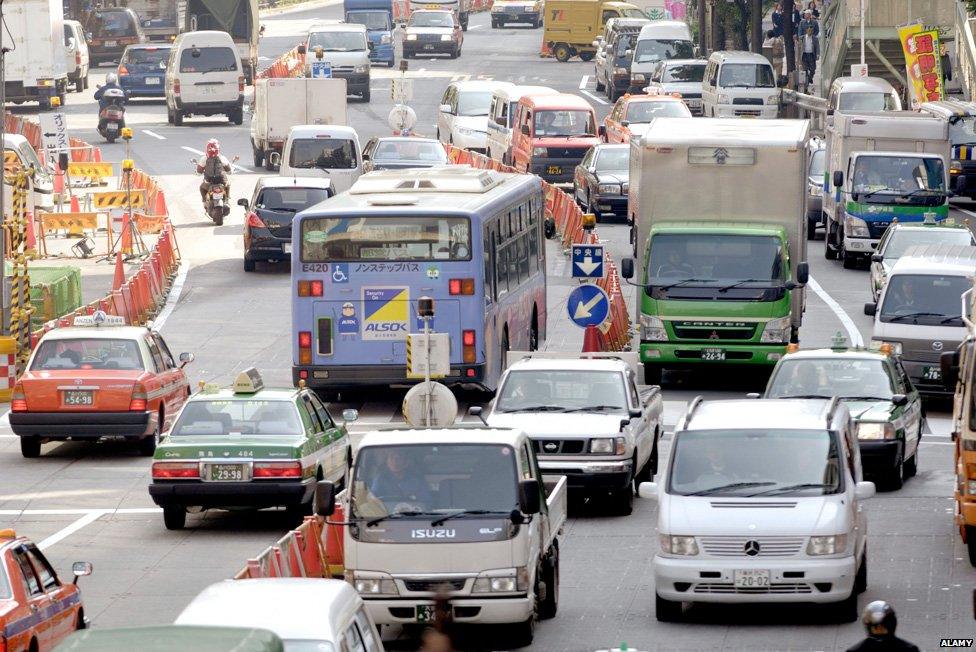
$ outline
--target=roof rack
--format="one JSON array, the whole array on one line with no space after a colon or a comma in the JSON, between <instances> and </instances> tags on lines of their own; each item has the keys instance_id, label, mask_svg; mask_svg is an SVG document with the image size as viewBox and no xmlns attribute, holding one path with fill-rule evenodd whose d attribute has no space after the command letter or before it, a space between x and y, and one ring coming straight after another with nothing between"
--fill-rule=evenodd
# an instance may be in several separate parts
<instances>
[{"instance_id":1,"label":"roof rack","mask_svg":"<svg viewBox=\"0 0 976 652\"><path fill-rule=\"evenodd\" d=\"M685 425L687 426L691 419L696 409L700 406L703 401L703 395L698 395L689 403L688 407L684 416Z\"/></svg>"},{"instance_id":2,"label":"roof rack","mask_svg":"<svg viewBox=\"0 0 976 652\"><path fill-rule=\"evenodd\" d=\"M826 422L828 429L834 416L835 411L841 402L840 397L836 396L833 396L825 408L823 413L823 417Z\"/></svg>"}]
</instances>

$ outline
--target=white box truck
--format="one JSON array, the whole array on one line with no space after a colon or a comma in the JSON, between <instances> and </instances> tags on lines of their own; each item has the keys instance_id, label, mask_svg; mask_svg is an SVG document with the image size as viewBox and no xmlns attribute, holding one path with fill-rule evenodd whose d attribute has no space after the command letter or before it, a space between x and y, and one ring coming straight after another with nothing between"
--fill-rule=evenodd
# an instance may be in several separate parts
<instances>
[{"instance_id":1,"label":"white box truck","mask_svg":"<svg viewBox=\"0 0 976 652\"><path fill-rule=\"evenodd\" d=\"M825 258L842 259L845 268L854 268L860 262L869 260L884 232L895 218L900 222L919 222L931 211L939 222L948 216L948 165L951 147L948 135L948 121L934 116L906 111L857 114L835 113L826 130L826 166L822 201L826 230Z\"/></svg>"},{"instance_id":2,"label":"white box truck","mask_svg":"<svg viewBox=\"0 0 976 652\"><path fill-rule=\"evenodd\" d=\"M5 47L10 49L5 58L4 82L6 101L18 104L35 100L45 110L51 107L51 97L58 97L63 106L68 83L63 24L64 20L62 0L20 0L4 3L2 11L5 29L0 40Z\"/></svg>"},{"instance_id":3,"label":"white box truck","mask_svg":"<svg viewBox=\"0 0 976 652\"><path fill-rule=\"evenodd\" d=\"M251 123L251 140L254 166L265 165L267 170L272 171L275 167L270 160L271 152L282 154L284 145L291 127L299 125L347 125L346 79L338 78L272 78L255 80L254 95Z\"/></svg>"},{"instance_id":4,"label":"white box truck","mask_svg":"<svg viewBox=\"0 0 976 652\"><path fill-rule=\"evenodd\" d=\"M704 368L714 372L727 364L771 369L792 342L797 342L804 304L803 286L808 280L806 228L806 147L810 128L806 120L728 120L708 118L671 118L653 121L643 137L631 141L629 204L637 262L625 258L621 272L641 286L638 302L639 350L647 384L660 384L665 369Z\"/></svg>"}]
</instances>

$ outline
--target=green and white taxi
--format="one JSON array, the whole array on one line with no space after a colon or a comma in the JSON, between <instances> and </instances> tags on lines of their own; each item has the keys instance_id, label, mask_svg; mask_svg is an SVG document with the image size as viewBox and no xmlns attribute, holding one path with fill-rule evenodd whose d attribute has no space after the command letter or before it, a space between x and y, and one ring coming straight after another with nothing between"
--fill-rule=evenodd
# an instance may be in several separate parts
<instances>
[{"instance_id":1,"label":"green and white taxi","mask_svg":"<svg viewBox=\"0 0 976 652\"><path fill-rule=\"evenodd\" d=\"M905 478L916 475L923 417L921 399L897 356L884 344L877 349L849 348L843 336L837 335L832 343L832 348L809 350L789 350L774 368L766 389L765 398L823 398L840 397L848 408L855 423L864 474L879 478L891 489L901 488Z\"/></svg>"},{"instance_id":2,"label":"green and white taxi","mask_svg":"<svg viewBox=\"0 0 976 652\"><path fill-rule=\"evenodd\" d=\"M207 384L188 399L170 432L155 451L149 492L154 502L163 508L164 524L169 529L184 528L188 509L256 509L282 506L298 521L314 512L315 483L322 479L344 487L351 461L351 450L345 422L357 419L356 410L344 410L342 424L335 421L327 408L310 389L266 389L258 372L252 368L241 373L229 390Z\"/></svg>"},{"instance_id":3,"label":"green and white taxi","mask_svg":"<svg viewBox=\"0 0 976 652\"><path fill-rule=\"evenodd\" d=\"M893 222L881 237L876 252L871 256L870 275L870 286L874 302L878 301L893 266L901 256L905 255L908 249L914 246L936 244L959 245L976 245L976 241L967 224L957 223L952 217L936 223L934 213L926 215L923 222L905 223Z\"/></svg>"}]
</instances>

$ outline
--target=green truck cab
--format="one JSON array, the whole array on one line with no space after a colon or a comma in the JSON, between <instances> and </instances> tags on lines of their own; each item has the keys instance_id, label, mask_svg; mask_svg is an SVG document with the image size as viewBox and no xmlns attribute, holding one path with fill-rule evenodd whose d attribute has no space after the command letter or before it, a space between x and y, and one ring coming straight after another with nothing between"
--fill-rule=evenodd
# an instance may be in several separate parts
<instances>
[{"instance_id":1,"label":"green truck cab","mask_svg":"<svg viewBox=\"0 0 976 652\"><path fill-rule=\"evenodd\" d=\"M56 648L56 652L130 652L137 649L143 652L284 652L284 644L278 636L269 630L252 628L164 625L157 626L105 629L93 629L79 630L70 636Z\"/></svg>"},{"instance_id":2,"label":"green truck cab","mask_svg":"<svg viewBox=\"0 0 976 652\"><path fill-rule=\"evenodd\" d=\"M636 280L642 288L638 302L639 350L647 384L660 384L665 369L711 367L738 364L771 368L785 354L789 342L797 342L805 301L804 288L809 276L806 254L805 222L807 121L790 120L734 121L700 118L672 118L653 122L643 138L631 140L629 207L636 260L624 259L622 266L623 277Z\"/></svg>"},{"instance_id":3,"label":"green truck cab","mask_svg":"<svg viewBox=\"0 0 976 652\"><path fill-rule=\"evenodd\" d=\"M188 508L237 510L284 506L296 522L314 513L315 483L322 479L343 487L352 461L346 423L359 417L355 410L344 410L342 423L337 423L326 407L312 391L303 387L282 389L265 388L258 371L252 368L241 373L229 390L207 384L188 399L169 433L156 449L149 492L154 502L162 507L166 529L181 529L185 525Z\"/></svg>"}]
</instances>

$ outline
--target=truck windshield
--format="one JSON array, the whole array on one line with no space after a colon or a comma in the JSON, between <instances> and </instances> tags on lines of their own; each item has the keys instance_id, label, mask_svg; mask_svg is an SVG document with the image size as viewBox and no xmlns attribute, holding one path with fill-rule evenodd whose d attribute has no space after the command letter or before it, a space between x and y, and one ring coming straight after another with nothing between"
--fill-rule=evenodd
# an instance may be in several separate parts
<instances>
[{"instance_id":1,"label":"truck windshield","mask_svg":"<svg viewBox=\"0 0 976 652\"><path fill-rule=\"evenodd\" d=\"M880 313L880 322L927 325L962 326L961 309L961 295L971 288L971 282L966 276L926 274L897 274L890 278L886 287Z\"/></svg>"},{"instance_id":2,"label":"truck windshield","mask_svg":"<svg viewBox=\"0 0 976 652\"><path fill-rule=\"evenodd\" d=\"M312 32L309 36L307 51L312 52L320 46L324 52L339 52L364 51L368 49L365 34L359 31L326 31L322 32Z\"/></svg>"},{"instance_id":3,"label":"truck windshield","mask_svg":"<svg viewBox=\"0 0 976 652\"><path fill-rule=\"evenodd\" d=\"M116 37L137 36L137 26L133 15L126 11L105 11L95 14L96 21L94 37Z\"/></svg>"},{"instance_id":4,"label":"truck windshield","mask_svg":"<svg viewBox=\"0 0 976 652\"><path fill-rule=\"evenodd\" d=\"M499 391L496 409L500 412L522 412L541 411L564 412L587 411L625 412L628 408L623 378L619 372L606 371L552 370L511 371Z\"/></svg>"},{"instance_id":5,"label":"truck windshield","mask_svg":"<svg viewBox=\"0 0 976 652\"><path fill-rule=\"evenodd\" d=\"M510 446L482 444L406 444L385 446L366 446L357 453L351 498L351 518L377 518L399 514L403 517L428 518L432 515L475 510L507 514L517 508L515 454Z\"/></svg>"},{"instance_id":6,"label":"truck windshield","mask_svg":"<svg viewBox=\"0 0 976 652\"><path fill-rule=\"evenodd\" d=\"M42 341L30 365L31 370L75 370L88 369L141 370L145 368L136 340L96 338L78 338L76 339L62 339Z\"/></svg>"},{"instance_id":7,"label":"truck windshield","mask_svg":"<svg viewBox=\"0 0 976 652\"><path fill-rule=\"evenodd\" d=\"M878 156L866 155L857 157L854 168L852 186L852 199L875 203L907 203L929 205L942 205L945 201L945 173L942 159L935 157L901 156Z\"/></svg>"},{"instance_id":8,"label":"truck windshield","mask_svg":"<svg viewBox=\"0 0 976 652\"><path fill-rule=\"evenodd\" d=\"M745 429L739 430L681 431L675 438L668 488L669 493L680 495L721 496L762 496L781 495L816 496L840 493L842 486L843 465L834 435L825 430Z\"/></svg>"},{"instance_id":9,"label":"truck windshield","mask_svg":"<svg viewBox=\"0 0 976 652\"><path fill-rule=\"evenodd\" d=\"M883 360L876 358L857 359L837 356L829 358L787 358L777 366L769 382L766 394L768 398L810 397L874 398L888 400L894 393L890 376Z\"/></svg>"},{"instance_id":10,"label":"truck windshield","mask_svg":"<svg viewBox=\"0 0 976 652\"><path fill-rule=\"evenodd\" d=\"M810 163L809 177L822 180L824 176L826 164L826 149L818 149L813 152Z\"/></svg>"},{"instance_id":11,"label":"truck windshield","mask_svg":"<svg viewBox=\"0 0 976 652\"><path fill-rule=\"evenodd\" d=\"M664 70L662 81L664 83L673 82L677 83L682 82L686 82L690 83L703 81L705 69L705 64L682 64L680 65L670 65Z\"/></svg>"},{"instance_id":12,"label":"truck windshield","mask_svg":"<svg viewBox=\"0 0 976 652\"><path fill-rule=\"evenodd\" d=\"M768 64L736 63L722 64L718 87L725 88L753 88L757 87L766 88L771 88L775 86L772 66Z\"/></svg>"},{"instance_id":13,"label":"truck windshield","mask_svg":"<svg viewBox=\"0 0 976 652\"><path fill-rule=\"evenodd\" d=\"M894 94L883 92L844 92L839 95L838 111L854 113L863 112L894 111L899 109L898 103Z\"/></svg>"},{"instance_id":14,"label":"truck windshield","mask_svg":"<svg viewBox=\"0 0 976 652\"><path fill-rule=\"evenodd\" d=\"M402 217L327 217L302 220L302 242L301 261L308 262L379 261L423 261L432 260L457 261L470 259L470 221L467 217L406 216Z\"/></svg>"},{"instance_id":15,"label":"truck windshield","mask_svg":"<svg viewBox=\"0 0 976 652\"><path fill-rule=\"evenodd\" d=\"M630 123L647 123L658 117L691 117L690 111L684 103L678 100L673 101L661 100L651 100L653 101L632 102L627 105L626 118Z\"/></svg>"},{"instance_id":16,"label":"truck windshield","mask_svg":"<svg viewBox=\"0 0 976 652\"><path fill-rule=\"evenodd\" d=\"M205 47L185 49L180 55L180 72L187 73L205 73L237 70L237 58L233 49L228 47Z\"/></svg>"},{"instance_id":17,"label":"truck windshield","mask_svg":"<svg viewBox=\"0 0 976 652\"><path fill-rule=\"evenodd\" d=\"M693 57L693 47L690 41L673 39L641 39L637 43L633 61L640 63L658 61L666 59L687 58Z\"/></svg>"},{"instance_id":18,"label":"truck windshield","mask_svg":"<svg viewBox=\"0 0 976 652\"><path fill-rule=\"evenodd\" d=\"M891 263L901 257L909 247L933 244L976 246L973 236L967 228L926 228L909 230L901 229L893 230L889 237L882 253L885 261Z\"/></svg>"},{"instance_id":19,"label":"truck windshield","mask_svg":"<svg viewBox=\"0 0 976 652\"><path fill-rule=\"evenodd\" d=\"M296 436L303 434L305 430L294 403L286 400L218 400L210 401L200 400L187 403L173 428L171 435L175 437L186 436L225 436L233 434L248 435Z\"/></svg>"},{"instance_id":20,"label":"truck windshield","mask_svg":"<svg viewBox=\"0 0 976 652\"><path fill-rule=\"evenodd\" d=\"M305 138L292 140L289 158L289 167L296 168L352 169L358 166L355 143L352 139L330 138Z\"/></svg>"},{"instance_id":21,"label":"truck windshield","mask_svg":"<svg viewBox=\"0 0 976 652\"><path fill-rule=\"evenodd\" d=\"M364 25L368 30L387 30L391 29L389 12L383 11L351 11L346 14L346 20L348 23Z\"/></svg>"},{"instance_id":22,"label":"truck windshield","mask_svg":"<svg viewBox=\"0 0 976 652\"><path fill-rule=\"evenodd\" d=\"M541 110L536 112L534 119L534 136L539 137L570 137L595 135L596 132L592 115L589 111L581 110Z\"/></svg>"}]
</instances>

